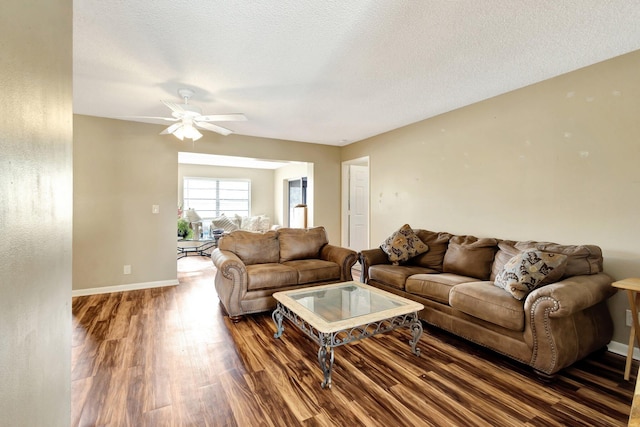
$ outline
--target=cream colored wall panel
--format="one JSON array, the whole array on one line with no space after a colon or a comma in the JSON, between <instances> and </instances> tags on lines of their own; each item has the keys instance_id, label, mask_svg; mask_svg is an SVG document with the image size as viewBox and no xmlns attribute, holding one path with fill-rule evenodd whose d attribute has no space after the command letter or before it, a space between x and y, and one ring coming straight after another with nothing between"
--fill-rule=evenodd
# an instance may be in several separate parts
<instances>
[{"instance_id":1,"label":"cream colored wall panel","mask_svg":"<svg viewBox=\"0 0 640 427\"><path fill-rule=\"evenodd\" d=\"M369 155L371 171L371 241L373 247L406 222L417 228L511 239L548 240L568 244L592 243L603 247L606 272L616 279L640 275L640 227L637 222L640 211L640 105L640 51L620 57L344 147L341 155L344 161ZM627 305L624 295L618 294L610 302L616 328L613 341L626 342L628 334L623 315Z\"/></svg>"},{"instance_id":2,"label":"cream colored wall panel","mask_svg":"<svg viewBox=\"0 0 640 427\"><path fill-rule=\"evenodd\" d=\"M2 48L0 79L0 90L3 106L0 116L0 220L2 235L0 242L0 371L0 426L70 426L71 292L72 226L72 1L3 2L0 14L0 44Z\"/></svg>"},{"instance_id":3,"label":"cream colored wall panel","mask_svg":"<svg viewBox=\"0 0 640 427\"><path fill-rule=\"evenodd\" d=\"M160 138L154 135L154 126L139 124L132 126L123 121L74 116L74 244L73 290L136 283L177 279L176 266L177 170L177 151L171 138ZM131 274L124 275L124 265L131 265ZM152 205L159 205L159 214L152 214Z\"/></svg>"}]
</instances>

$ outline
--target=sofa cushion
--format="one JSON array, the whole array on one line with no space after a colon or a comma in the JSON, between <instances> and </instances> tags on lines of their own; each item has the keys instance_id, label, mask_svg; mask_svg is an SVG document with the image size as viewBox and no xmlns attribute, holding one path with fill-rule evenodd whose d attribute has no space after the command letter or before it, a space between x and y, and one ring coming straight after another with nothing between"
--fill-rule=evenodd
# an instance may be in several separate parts
<instances>
[{"instance_id":1,"label":"sofa cushion","mask_svg":"<svg viewBox=\"0 0 640 427\"><path fill-rule=\"evenodd\" d=\"M414 230L416 234L430 249L426 252L416 256L410 260L411 264L433 269L442 273L444 256L448 247L449 241L452 236L450 233L442 232L434 232L426 230Z\"/></svg>"},{"instance_id":2,"label":"sofa cushion","mask_svg":"<svg viewBox=\"0 0 640 427\"><path fill-rule=\"evenodd\" d=\"M498 249L495 255L490 279L495 281L495 279L503 270L506 263L511 259L516 256L524 250L533 248L530 246L522 247L524 246L516 247L516 244L520 245L526 242L519 242L508 240L503 240L498 243Z\"/></svg>"},{"instance_id":3,"label":"sofa cushion","mask_svg":"<svg viewBox=\"0 0 640 427\"><path fill-rule=\"evenodd\" d=\"M512 297L489 281L465 283L456 286L451 289L449 299L449 305L453 308L474 317L511 330L518 331L524 331L524 302L516 299Z\"/></svg>"},{"instance_id":4,"label":"sofa cushion","mask_svg":"<svg viewBox=\"0 0 640 427\"><path fill-rule=\"evenodd\" d=\"M247 290L252 291L271 289L275 289L298 284L298 273L295 269L285 265L277 263L270 263L268 264L255 264L246 266L247 274Z\"/></svg>"},{"instance_id":5,"label":"sofa cushion","mask_svg":"<svg viewBox=\"0 0 640 427\"><path fill-rule=\"evenodd\" d=\"M296 270L298 274L298 284L302 284L327 281L339 280L341 276L340 266L334 262L317 259L307 259L303 260L295 260L284 262L283 264Z\"/></svg>"},{"instance_id":6,"label":"sofa cushion","mask_svg":"<svg viewBox=\"0 0 640 427\"><path fill-rule=\"evenodd\" d=\"M222 250L227 250L236 254L243 262L246 265L265 263L277 263L279 260L279 243L275 231L271 231L264 233L258 233L240 230L236 230L222 237L218 243L218 247Z\"/></svg>"},{"instance_id":7,"label":"sofa cushion","mask_svg":"<svg viewBox=\"0 0 640 427\"><path fill-rule=\"evenodd\" d=\"M395 266L387 264L379 264L369 267L369 279L379 282L388 286L402 290L405 290L405 283L408 277L415 274L428 273L437 273L437 271L423 267L404 265Z\"/></svg>"},{"instance_id":8,"label":"sofa cushion","mask_svg":"<svg viewBox=\"0 0 640 427\"><path fill-rule=\"evenodd\" d=\"M276 230L280 244L280 262L284 262L292 260L320 258L320 249L329 242L324 227L318 227L306 229L282 228Z\"/></svg>"},{"instance_id":9,"label":"sofa cushion","mask_svg":"<svg viewBox=\"0 0 640 427\"><path fill-rule=\"evenodd\" d=\"M477 279L448 273L441 273L437 274L416 274L407 278L405 288L406 292L433 300L445 304L449 304L449 294L452 287L461 283L478 281Z\"/></svg>"},{"instance_id":10,"label":"sofa cushion","mask_svg":"<svg viewBox=\"0 0 640 427\"><path fill-rule=\"evenodd\" d=\"M560 279L566 266L567 257L566 255L540 251L534 249L530 249L516 255L506 263L502 271L495 279L495 285L505 290L515 298L519 300L523 299L534 289L542 284L543 280L556 281Z\"/></svg>"},{"instance_id":11,"label":"sofa cushion","mask_svg":"<svg viewBox=\"0 0 640 427\"><path fill-rule=\"evenodd\" d=\"M443 266L443 271L446 272L472 277L482 280L488 280L491 275L491 269L497 248L498 240L493 238L477 238L473 236L455 236L450 239L448 247L444 257Z\"/></svg>"},{"instance_id":12,"label":"sofa cushion","mask_svg":"<svg viewBox=\"0 0 640 427\"><path fill-rule=\"evenodd\" d=\"M564 245L548 242L522 241L520 242L505 240L498 243L499 249L496 255L491 277L493 279L501 272L505 264L514 256L525 250L530 249L566 255L567 261L562 278L572 277L578 275L586 275L595 274L603 271L603 260L601 248L595 245ZM542 284L546 284L551 283L550 279L546 279Z\"/></svg>"},{"instance_id":13,"label":"sofa cushion","mask_svg":"<svg viewBox=\"0 0 640 427\"><path fill-rule=\"evenodd\" d=\"M411 258L422 253L427 252L429 248L414 232L408 224L405 224L384 241L380 247L387 255L393 265L398 265L409 260Z\"/></svg>"}]
</instances>

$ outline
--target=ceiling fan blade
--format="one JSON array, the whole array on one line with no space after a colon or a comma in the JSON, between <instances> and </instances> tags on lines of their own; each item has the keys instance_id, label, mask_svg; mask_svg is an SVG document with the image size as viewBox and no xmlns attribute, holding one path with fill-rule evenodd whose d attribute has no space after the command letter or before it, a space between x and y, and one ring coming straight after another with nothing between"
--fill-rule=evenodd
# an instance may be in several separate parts
<instances>
[{"instance_id":1,"label":"ceiling fan blade","mask_svg":"<svg viewBox=\"0 0 640 427\"><path fill-rule=\"evenodd\" d=\"M210 122L225 121L246 121L247 117L241 113L234 113L230 114L219 114L199 116L198 119L200 121Z\"/></svg>"},{"instance_id":2,"label":"ceiling fan blade","mask_svg":"<svg viewBox=\"0 0 640 427\"><path fill-rule=\"evenodd\" d=\"M122 118L131 119L149 119L156 120L173 121L177 121L181 119L170 117L162 117L144 116L127 116Z\"/></svg>"},{"instance_id":3,"label":"ceiling fan blade","mask_svg":"<svg viewBox=\"0 0 640 427\"><path fill-rule=\"evenodd\" d=\"M169 101L162 100L160 101L173 111L179 113L184 113L185 111L180 104L177 104L173 102Z\"/></svg>"},{"instance_id":4,"label":"ceiling fan blade","mask_svg":"<svg viewBox=\"0 0 640 427\"><path fill-rule=\"evenodd\" d=\"M163 130L160 134L171 134L177 130L181 125L182 127L182 123L175 123Z\"/></svg>"},{"instance_id":5,"label":"ceiling fan blade","mask_svg":"<svg viewBox=\"0 0 640 427\"><path fill-rule=\"evenodd\" d=\"M204 122L194 121L194 124L204 129L206 129L226 136L232 133L234 132L230 130L223 127L219 126L209 123Z\"/></svg>"}]
</instances>

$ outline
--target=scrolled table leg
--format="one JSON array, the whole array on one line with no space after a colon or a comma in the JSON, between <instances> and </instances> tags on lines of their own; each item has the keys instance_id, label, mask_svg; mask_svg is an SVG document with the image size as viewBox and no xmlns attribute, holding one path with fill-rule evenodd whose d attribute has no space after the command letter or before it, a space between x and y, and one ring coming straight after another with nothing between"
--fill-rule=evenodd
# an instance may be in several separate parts
<instances>
[{"instance_id":1,"label":"scrolled table leg","mask_svg":"<svg viewBox=\"0 0 640 427\"><path fill-rule=\"evenodd\" d=\"M284 330L283 323L283 316L280 305L279 303L277 307L273 312L272 314L272 318L276 326L276 332L273 337L277 339L280 338Z\"/></svg>"},{"instance_id":2,"label":"scrolled table leg","mask_svg":"<svg viewBox=\"0 0 640 427\"><path fill-rule=\"evenodd\" d=\"M410 327L412 334L412 339L410 342L411 347L414 354L419 357L420 355L420 350L417 346L420 339L423 333L423 328L421 322L417 316L417 314L415 314L414 320Z\"/></svg>"},{"instance_id":3,"label":"scrolled table leg","mask_svg":"<svg viewBox=\"0 0 640 427\"><path fill-rule=\"evenodd\" d=\"M322 370L324 375L324 379L320 386L323 388L331 388L332 384L331 376L334 359L334 348L327 346L323 345L319 347L318 356L318 361Z\"/></svg>"}]
</instances>

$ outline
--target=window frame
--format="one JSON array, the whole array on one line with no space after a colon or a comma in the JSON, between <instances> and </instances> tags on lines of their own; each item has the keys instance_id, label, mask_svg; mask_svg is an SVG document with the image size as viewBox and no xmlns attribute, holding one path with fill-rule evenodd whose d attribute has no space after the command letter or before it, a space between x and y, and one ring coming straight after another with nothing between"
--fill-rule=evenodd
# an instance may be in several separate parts
<instances>
[{"instance_id":1,"label":"window frame","mask_svg":"<svg viewBox=\"0 0 640 427\"><path fill-rule=\"evenodd\" d=\"M225 213L229 218L235 214L242 216L250 216L251 212L251 180L244 178L222 178L195 176L184 176L182 184L182 199L183 211L186 212L189 208L193 207L203 219L212 219L220 216ZM220 191L225 189L220 187L220 182L230 182L246 184L247 199L220 199ZM215 191L216 198L206 198L187 197L190 191L194 189L193 187L187 188L186 186L190 180L205 181L215 182L214 186L209 187L206 189ZM247 211L241 210L221 210L221 201L246 201ZM207 209L196 209L191 201L197 200L215 200L215 210ZM213 216L208 213L214 212ZM245 191L243 189L239 191Z\"/></svg>"}]
</instances>

